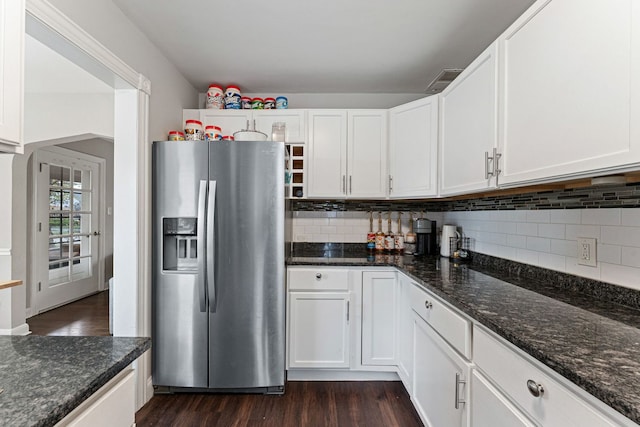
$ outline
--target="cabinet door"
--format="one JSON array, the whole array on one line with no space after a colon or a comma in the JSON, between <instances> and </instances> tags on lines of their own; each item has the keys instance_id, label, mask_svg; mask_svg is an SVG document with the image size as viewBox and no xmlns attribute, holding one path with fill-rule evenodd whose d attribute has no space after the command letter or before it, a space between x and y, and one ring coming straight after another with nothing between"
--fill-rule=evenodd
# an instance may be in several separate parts
<instances>
[{"instance_id":1,"label":"cabinet door","mask_svg":"<svg viewBox=\"0 0 640 427\"><path fill-rule=\"evenodd\" d=\"M486 174L493 167L493 163L487 161L485 152L492 156L493 147L497 147L497 42L488 48L453 81L440 95L440 139L440 195L448 195L461 194L486 189L495 184L495 179L487 179Z\"/></svg>"},{"instance_id":2,"label":"cabinet door","mask_svg":"<svg viewBox=\"0 0 640 427\"><path fill-rule=\"evenodd\" d=\"M309 145L308 156L308 196L320 198L325 197L339 197L344 198L346 194L346 161L347 139L347 114L345 110L308 110L309 137L308 141Z\"/></svg>"},{"instance_id":3,"label":"cabinet door","mask_svg":"<svg viewBox=\"0 0 640 427\"><path fill-rule=\"evenodd\" d=\"M267 134L271 140L273 122L282 122L286 124L285 139L286 142L306 142L305 110L255 110L253 113L253 119L257 130Z\"/></svg>"},{"instance_id":4,"label":"cabinet door","mask_svg":"<svg viewBox=\"0 0 640 427\"><path fill-rule=\"evenodd\" d=\"M389 366L396 365L396 330L397 308L397 291L396 274L392 272L370 272L364 271L362 277L362 365L378 365Z\"/></svg>"},{"instance_id":5,"label":"cabinet door","mask_svg":"<svg viewBox=\"0 0 640 427\"><path fill-rule=\"evenodd\" d=\"M473 370L471 380L470 418L472 427L534 427L535 425L506 398L499 391L495 389L483 375Z\"/></svg>"},{"instance_id":6,"label":"cabinet door","mask_svg":"<svg viewBox=\"0 0 640 427\"><path fill-rule=\"evenodd\" d=\"M468 411L467 406L469 391L466 382L469 378L469 365L447 345L439 335L416 314L414 318L413 328L414 336L414 368L413 391L411 397L418 412L426 427L437 427L442 426L455 427L468 425Z\"/></svg>"},{"instance_id":7,"label":"cabinet door","mask_svg":"<svg viewBox=\"0 0 640 427\"><path fill-rule=\"evenodd\" d=\"M501 98L499 143L502 156L500 184L510 184L545 181L560 177L576 177L611 170L640 161L640 35L640 3L636 0L549 0L537 2L500 37Z\"/></svg>"},{"instance_id":8,"label":"cabinet door","mask_svg":"<svg viewBox=\"0 0 640 427\"><path fill-rule=\"evenodd\" d=\"M349 294L345 292L338 293L320 292L289 292L289 368L346 368L350 367L349 350Z\"/></svg>"},{"instance_id":9,"label":"cabinet door","mask_svg":"<svg viewBox=\"0 0 640 427\"><path fill-rule=\"evenodd\" d=\"M349 197L360 198L384 198L387 194L387 110L348 110L348 165L347 192Z\"/></svg>"},{"instance_id":10,"label":"cabinet door","mask_svg":"<svg viewBox=\"0 0 640 427\"><path fill-rule=\"evenodd\" d=\"M398 373L405 387L408 391L412 391L413 355L413 322L412 311L410 302L409 289L412 285L410 280L402 274L398 274L398 291L397 334L397 351Z\"/></svg>"},{"instance_id":11,"label":"cabinet door","mask_svg":"<svg viewBox=\"0 0 640 427\"><path fill-rule=\"evenodd\" d=\"M22 153L23 135L24 50L25 27L25 0L0 0L0 60L0 111L0 151L18 153Z\"/></svg>"},{"instance_id":12,"label":"cabinet door","mask_svg":"<svg viewBox=\"0 0 640 427\"><path fill-rule=\"evenodd\" d=\"M235 132L248 129L249 123L251 119L251 110L226 110L206 109L204 110L200 110L200 119L203 123L203 127L210 125L220 126L222 135L232 136Z\"/></svg>"},{"instance_id":13,"label":"cabinet door","mask_svg":"<svg viewBox=\"0 0 640 427\"><path fill-rule=\"evenodd\" d=\"M390 198L437 196L437 137L438 95L425 98L390 109L390 132L389 143L390 173L390 185L389 194Z\"/></svg>"}]
</instances>

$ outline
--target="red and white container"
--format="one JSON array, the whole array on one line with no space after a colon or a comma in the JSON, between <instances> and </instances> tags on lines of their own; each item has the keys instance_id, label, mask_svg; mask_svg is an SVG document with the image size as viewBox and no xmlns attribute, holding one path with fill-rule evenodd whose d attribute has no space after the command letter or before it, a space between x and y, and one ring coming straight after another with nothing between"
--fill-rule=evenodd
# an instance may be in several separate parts
<instances>
[{"instance_id":1,"label":"red and white container","mask_svg":"<svg viewBox=\"0 0 640 427\"><path fill-rule=\"evenodd\" d=\"M225 91L224 95L225 107L227 109L241 109L241 92L239 87L235 86L228 86Z\"/></svg>"},{"instance_id":2,"label":"red and white container","mask_svg":"<svg viewBox=\"0 0 640 427\"><path fill-rule=\"evenodd\" d=\"M269 97L264 99L264 109L275 109L276 105L276 102L275 98Z\"/></svg>"},{"instance_id":3,"label":"red and white container","mask_svg":"<svg viewBox=\"0 0 640 427\"><path fill-rule=\"evenodd\" d=\"M222 138L222 140L226 140L233 141L234 139L234 137L229 135L224 135Z\"/></svg>"},{"instance_id":4,"label":"red and white container","mask_svg":"<svg viewBox=\"0 0 640 427\"><path fill-rule=\"evenodd\" d=\"M205 127L205 140L220 140L222 137L221 129L219 126L209 125Z\"/></svg>"},{"instance_id":5,"label":"red and white container","mask_svg":"<svg viewBox=\"0 0 640 427\"><path fill-rule=\"evenodd\" d=\"M198 120L186 120L185 125L185 140L204 140L204 132L202 122Z\"/></svg>"},{"instance_id":6,"label":"red and white container","mask_svg":"<svg viewBox=\"0 0 640 427\"><path fill-rule=\"evenodd\" d=\"M168 135L168 140L171 141L183 141L185 140L185 136L183 132L172 130L174 131L170 131Z\"/></svg>"},{"instance_id":7,"label":"red and white container","mask_svg":"<svg viewBox=\"0 0 640 427\"><path fill-rule=\"evenodd\" d=\"M215 84L211 84L208 89L207 93L206 104L206 109L225 109L224 94L223 89L219 86Z\"/></svg>"},{"instance_id":8,"label":"red and white container","mask_svg":"<svg viewBox=\"0 0 640 427\"><path fill-rule=\"evenodd\" d=\"M251 108L254 109L264 109L264 100L261 98L257 97L252 99Z\"/></svg>"},{"instance_id":9,"label":"red and white container","mask_svg":"<svg viewBox=\"0 0 640 427\"><path fill-rule=\"evenodd\" d=\"M244 109L251 109L251 103L252 99L249 97L243 96L245 97L241 97L241 108Z\"/></svg>"}]
</instances>

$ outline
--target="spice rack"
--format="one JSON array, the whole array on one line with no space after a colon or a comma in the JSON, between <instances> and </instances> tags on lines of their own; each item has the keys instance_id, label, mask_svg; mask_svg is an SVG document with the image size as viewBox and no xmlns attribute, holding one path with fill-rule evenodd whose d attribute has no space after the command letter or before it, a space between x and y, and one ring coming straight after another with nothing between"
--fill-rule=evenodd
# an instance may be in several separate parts
<instances>
[{"instance_id":1,"label":"spice rack","mask_svg":"<svg viewBox=\"0 0 640 427\"><path fill-rule=\"evenodd\" d=\"M305 148L304 143L285 143L286 150L285 163L285 197L289 199L296 199L305 198L306 196L305 165Z\"/></svg>"}]
</instances>

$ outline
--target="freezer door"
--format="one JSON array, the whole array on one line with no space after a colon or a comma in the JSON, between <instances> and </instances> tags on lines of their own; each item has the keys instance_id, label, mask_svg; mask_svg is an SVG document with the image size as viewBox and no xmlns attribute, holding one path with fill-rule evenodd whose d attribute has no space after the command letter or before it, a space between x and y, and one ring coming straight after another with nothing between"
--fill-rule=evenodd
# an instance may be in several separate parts
<instances>
[{"instance_id":1,"label":"freezer door","mask_svg":"<svg viewBox=\"0 0 640 427\"><path fill-rule=\"evenodd\" d=\"M209 387L213 389L238 389L276 387L284 386L285 361L284 187L284 144L263 141L223 142L212 143L210 151L210 180L215 182L215 211L209 237L215 239L215 263L208 275L214 279L208 282L210 359L209 364Z\"/></svg>"},{"instance_id":2,"label":"freezer door","mask_svg":"<svg viewBox=\"0 0 640 427\"><path fill-rule=\"evenodd\" d=\"M180 141L176 142L153 142L152 219L153 252L152 295L152 376L154 385L174 387L207 387L208 353L207 331L208 325L207 316L204 248L206 231L206 202L208 183L208 148L206 143Z\"/></svg>"}]
</instances>

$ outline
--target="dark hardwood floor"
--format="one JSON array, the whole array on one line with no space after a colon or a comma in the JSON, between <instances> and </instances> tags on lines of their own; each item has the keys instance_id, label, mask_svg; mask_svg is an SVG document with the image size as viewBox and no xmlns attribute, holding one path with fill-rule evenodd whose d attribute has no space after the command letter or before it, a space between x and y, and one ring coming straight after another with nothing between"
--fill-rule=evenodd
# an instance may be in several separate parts
<instances>
[{"instance_id":1,"label":"dark hardwood floor","mask_svg":"<svg viewBox=\"0 0 640 427\"><path fill-rule=\"evenodd\" d=\"M27 322L33 335L81 336L109 336L109 294L107 290L99 293L60 307L29 318Z\"/></svg>"},{"instance_id":2,"label":"dark hardwood floor","mask_svg":"<svg viewBox=\"0 0 640 427\"><path fill-rule=\"evenodd\" d=\"M377 382L287 382L285 396L273 396L234 394L230 395L198 394L155 395L136 415L136 426L141 427L151 426L264 427L404 427L423 426L401 382L375 381Z\"/></svg>"}]
</instances>

